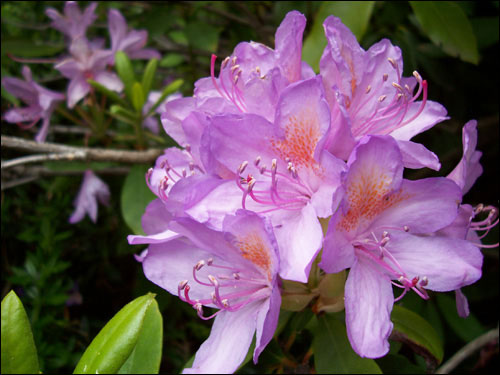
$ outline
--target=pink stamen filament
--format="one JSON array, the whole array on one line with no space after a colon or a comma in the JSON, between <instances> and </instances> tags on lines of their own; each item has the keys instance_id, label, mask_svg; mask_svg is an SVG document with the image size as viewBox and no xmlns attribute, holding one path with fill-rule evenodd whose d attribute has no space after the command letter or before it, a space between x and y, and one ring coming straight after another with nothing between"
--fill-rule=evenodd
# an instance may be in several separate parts
<instances>
[{"instance_id":1,"label":"pink stamen filament","mask_svg":"<svg viewBox=\"0 0 500 375\"><path fill-rule=\"evenodd\" d=\"M41 118L41 116L38 116L38 117L31 122L32 123L24 124L21 122L16 123L16 125L20 127L21 129L26 130L31 128L38 123L38 122Z\"/></svg>"}]
</instances>

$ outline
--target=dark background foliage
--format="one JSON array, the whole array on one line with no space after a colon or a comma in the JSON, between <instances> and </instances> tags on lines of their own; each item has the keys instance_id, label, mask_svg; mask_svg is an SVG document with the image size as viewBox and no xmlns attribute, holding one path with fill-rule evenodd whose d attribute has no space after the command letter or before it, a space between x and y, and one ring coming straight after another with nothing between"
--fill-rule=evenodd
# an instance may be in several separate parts
<instances>
[{"instance_id":1,"label":"dark background foliage","mask_svg":"<svg viewBox=\"0 0 500 375\"><path fill-rule=\"evenodd\" d=\"M32 324L43 373L72 371L83 351L101 328L124 304L148 291L155 291L164 319L164 342L161 372L179 372L208 334L211 323L199 320L191 307L153 285L144 278L141 267L131 256L142 248L126 244L126 236L130 231L121 216L120 199L124 176L103 176L112 191L111 207L99 206L99 217L96 226L87 218L75 225L67 223L82 178L78 175L41 178L33 182L1 191L2 233L2 297L13 288L24 303ZM403 50L406 77L415 69L429 82L429 99L442 103L451 118L413 139L425 145L440 157L442 168L439 172L424 170L406 172L408 178L443 176L452 170L462 156L461 129L468 120L477 118L479 136L478 149L482 151L483 174L464 199L465 203L498 205L498 86L498 2L458 2L471 22L477 40L480 59L478 64L469 63L448 54L431 42L420 26L408 2L376 2L361 44L365 49L382 38L388 38ZM106 12L109 7L118 8L124 15L130 27L149 30L149 45L158 49L163 57L159 64L161 76L155 84L157 90L176 77L185 79L182 90L185 95L192 95L193 82L209 74L211 52L221 59L230 54L238 42L252 40L274 47L274 32L287 11L296 9L304 13L308 20L306 37L321 6L321 2L210 2L146 2L100 2L97 11L99 17L88 33L107 37ZM463 291L469 298L472 315L464 321L457 317L452 294L432 295L431 301L423 301L409 293L400 303L427 318L445 341L445 360L467 342L498 325L498 249L484 249L483 279ZM62 35L49 27L49 20L43 12L50 6L62 10L62 2L5 2L1 4L2 76L20 76L21 64L9 59L8 54L24 57L54 57L64 52L65 47ZM258 366L246 365L241 372L285 371L310 372L312 363L310 350L312 335L307 328L312 312L296 313L281 334L264 352ZM384 372L398 372L410 365L413 371L425 371L423 360L409 349L394 343L389 357L377 361ZM496 368L498 364L498 346L485 348L458 367L461 372L477 373ZM49 64L31 64L35 79L51 89L63 91L67 82ZM47 141L79 145L109 145L90 137L51 133ZM34 133L19 130L15 125L2 122L2 133L32 139ZM12 105L11 99L2 89L2 113ZM498 227L485 240L486 244L498 242ZM2 161L20 155L2 148ZM396 366L398 351L408 361ZM137 71L142 72L145 62L133 62ZM55 115L53 123L62 120ZM81 9L89 3L80 2Z\"/></svg>"}]
</instances>

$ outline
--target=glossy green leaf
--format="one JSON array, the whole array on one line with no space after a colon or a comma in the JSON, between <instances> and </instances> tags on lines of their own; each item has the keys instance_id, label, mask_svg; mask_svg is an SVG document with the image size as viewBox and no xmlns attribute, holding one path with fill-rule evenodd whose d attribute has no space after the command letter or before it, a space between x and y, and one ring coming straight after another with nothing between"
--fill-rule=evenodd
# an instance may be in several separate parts
<instances>
[{"instance_id":1,"label":"glossy green leaf","mask_svg":"<svg viewBox=\"0 0 500 375\"><path fill-rule=\"evenodd\" d=\"M29 320L22 304L14 291L10 291L1 302L1 374L26 374L39 372L39 366L37 353Z\"/></svg>"},{"instance_id":2,"label":"glossy green leaf","mask_svg":"<svg viewBox=\"0 0 500 375\"><path fill-rule=\"evenodd\" d=\"M332 314L327 314L318 317L318 323L313 341L314 361L317 373L350 374L382 373L375 361L371 359L359 357L352 348L348 339L345 325Z\"/></svg>"},{"instance_id":3,"label":"glossy green leaf","mask_svg":"<svg viewBox=\"0 0 500 375\"><path fill-rule=\"evenodd\" d=\"M479 62L479 56L476 38L471 25L467 17L460 6L453 2L449 1L434 1L430 2L414 1L409 1L412 7L416 17L422 27L422 31L429 36L433 43L440 45L445 52L452 56L458 57L464 61L476 64Z\"/></svg>"},{"instance_id":4,"label":"glossy green leaf","mask_svg":"<svg viewBox=\"0 0 500 375\"><path fill-rule=\"evenodd\" d=\"M147 205L156 197L149 189L145 181L145 175L150 166L137 165L132 167L123 184L121 195L121 209L124 220L134 233L144 235L141 223L141 219Z\"/></svg>"},{"instance_id":5,"label":"glossy green leaf","mask_svg":"<svg viewBox=\"0 0 500 375\"><path fill-rule=\"evenodd\" d=\"M131 354L118 372L121 374L155 374L159 373L162 351L163 324L162 317L155 299L153 301L146 312L141 330L134 349Z\"/></svg>"},{"instance_id":6,"label":"glossy green leaf","mask_svg":"<svg viewBox=\"0 0 500 375\"><path fill-rule=\"evenodd\" d=\"M142 79L142 87L144 95L147 98L148 95L151 89L151 88L154 78L158 64L158 60L156 59L151 59L148 63L144 71Z\"/></svg>"},{"instance_id":7,"label":"glossy green leaf","mask_svg":"<svg viewBox=\"0 0 500 375\"><path fill-rule=\"evenodd\" d=\"M110 90L101 84L93 80L89 79L86 81L99 92L107 97L112 100L118 103L122 106L128 106L128 103L115 92L111 90Z\"/></svg>"},{"instance_id":8,"label":"glossy green leaf","mask_svg":"<svg viewBox=\"0 0 500 375\"><path fill-rule=\"evenodd\" d=\"M132 90L133 86L136 81L135 75L133 69L132 64L128 56L122 51L117 51L115 57L115 65L117 72L125 87L125 91L128 98L132 101L133 96L132 95Z\"/></svg>"},{"instance_id":9,"label":"glossy green leaf","mask_svg":"<svg viewBox=\"0 0 500 375\"><path fill-rule=\"evenodd\" d=\"M133 351L138 341L145 317L148 310L154 300L154 294L148 293L148 294L137 298L122 308L104 327L93 340L82 356L75 369L74 373L81 373L85 374L96 373L116 373L125 363Z\"/></svg>"},{"instance_id":10,"label":"glossy green leaf","mask_svg":"<svg viewBox=\"0 0 500 375\"><path fill-rule=\"evenodd\" d=\"M144 91L142 85L138 82L134 82L133 86L132 87L132 96L131 100L134 108L136 112L141 113L143 105L144 105L145 99Z\"/></svg>"},{"instance_id":11,"label":"glossy green leaf","mask_svg":"<svg viewBox=\"0 0 500 375\"><path fill-rule=\"evenodd\" d=\"M446 322L464 342L469 342L481 335L485 330L481 324L475 316L471 314L466 318L461 318L457 312L455 299L448 295L441 293L439 293L436 297L438 307L444 316Z\"/></svg>"},{"instance_id":12,"label":"glossy green leaf","mask_svg":"<svg viewBox=\"0 0 500 375\"><path fill-rule=\"evenodd\" d=\"M354 2L348 1L324 1L316 15L311 31L305 39L302 52L303 60L310 64L315 71L319 73L319 64L323 51L327 44L326 38L324 34L323 22L330 14L340 18L345 25L350 29L359 41L360 41L364 34L373 11L375 1L358 1Z\"/></svg>"},{"instance_id":13,"label":"glossy green leaf","mask_svg":"<svg viewBox=\"0 0 500 375\"><path fill-rule=\"evenodd\" d=\"M153 105L150 109L146 116L147 117L153 114L156 109L167 97L168 96L175 92L179 90L183 83L183 79L178 79L172 82L163 89L162 94L160 97Z\"/></svg>"},{"instance_id":14,"label":"glossy green leaf","mask_svg":"<svg viewBox=\"0 0 500 375\"><path fill-rule=\"evenodd\" d=\"M395 305L392 310L391 319L394 324L393 331L391 335L392 339L406 343L416 352L424 357L428 363L435 365L441 362L443 358L443 342L434 329L428 322L419 315L399 305Z\"/></svg>"}]
</instances>

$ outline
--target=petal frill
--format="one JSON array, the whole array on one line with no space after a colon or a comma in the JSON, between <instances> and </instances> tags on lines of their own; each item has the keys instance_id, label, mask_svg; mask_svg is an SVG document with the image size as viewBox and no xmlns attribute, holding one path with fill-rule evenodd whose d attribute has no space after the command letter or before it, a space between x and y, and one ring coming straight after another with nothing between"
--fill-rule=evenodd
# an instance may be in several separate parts
<instances>
[{"instance_id":1,"label":"petal frill","mask_svg":"<svg viewBox=\"0 0 500 375\"><path fill-rule=\"evenodd\" d=\"M169 229L164 230L164 231L144 236L140 235L128 235L127 237L128 243L132 245L145 244L157 244L167 242L181 237L181 235Z\"/></svg>"},{"instance_id":2,"label":"petal frill","mask_svg":"<svg viewBox=\"0 0 500 375\"><path fill-rule=\"evenodd\" d=\"M390 317L394 301L392 288L390 280L376 268L372 266L371 261L359 255L350 270L345 287L345 308L347 332L349 340L355 352L362 357L377 358L384 356L389 350L389 344L388 339L393 327Z\"/></svg>"},{"instance_id":3,"label":"petal frill","mask_svg":"<svg viewBox=\"0 0 500 375\"><path fill-rule=\"evenodd\" d=\"M284 279L292 280L300 282L307 282L311 264L322 246L323 232L315 211L311 204L308 204L299 211L291 211L279 212L280 217L271 217L274 226L274 230L280 249L280 276Z\"/></svg>"},{"instance_id":4,"label":"petal frill","mask_svg":"<svg viewBox=\"0 0 500 375\"><path fill-rule=\"evenodd\" d=\"M402 232L390 232L391 237L386 246L408 276L409 280L415 277L427 277L428 281L426 289L443 292L457 289L475 282L481 277L481 269L483 257L479 248L466 240L437 236L418 236Z\"/></svg>"},{"instance_id":5,"label":"petal frill","mask_svg":"<svg viewBox=\"0 0 500 375\"><path fill-rule=\"evenodd\" d=\"M255 302L236 312L224 311L218 314L215 320L209 337L200 347L197 352L192 367L184 369L182 373L222 374L226 374L234 373L245 358L255 333L257 316L261 310L267 306L267 302Z\"/></svg>"},{"instance_id":6,"label":"petal frill","mask_svg":"<svg viewBox=\"0 0 500 375\"><path fill-rule=\"evenodd\" d=\"M409 140L414 136L421 133L439 123L445 120L449 119L446 108L439 103L428 100L423 110L415 119L391 132L390 135L399 140ZM411 104L409 109L403 120L403 124L414 117L419 110L422 103L420 102L415 102Z\"/></svg>"},{"instance_id":7,"label":"petal frill","mask_svg":"<svg viewBox=\"0 0 500 375\"><path fill-rule=\"evenodd\" d=\"M421 144L416 143L409 141L403 141L399 140L397 142L401 152L403 159L403 163L406 168L418 169L419 168L426 167L438 171L441 166L439 159L436 154L430 151Z\"/></svg>"},{"instance_id":8,"label":"petal frill","mask_svg":"<svg viewBox=\"0 0 500 375\"><path fill-rule=\"evenodd\" d=\"M281 24L278 28L275 35L275 50L277 54L278 60L283 70L283 73L290 83L298 81L301 77L301 68L302 38L306 23L306 19L304 15L297 11L290 11L285 17Z\"/></svg>"},{"instance_id":9,"label":"petal frill","mask_svg":"<svg viewBox=\"0 0 500 375\"><path fill-rule=\"evenodd\" d=\"M455 290L455 294L456 302L457 312L460 317L464 318L468 317L470 313L469 306L467 298L460 289L456 289L458 290Z\"/></svg>"},{"instance_id":10,"label":"petal frill","mask_svg":"<svg viewBox=\"0 0 500 375\"><path fill-rule=\"evenodd\" d=\"M455 220L458 214L458 207L461 201L461 192L459 187L452 181L443 177L421 179L414 181L404 180L399 190L393 192L387 198L388 200L383 209L370 225L371 230L376 231L376 228L396 227L401 228L405 226L409 228L410 233L429 233L434 232L447 226Z\"/></svg>"},{"instance_id":11,"label":"petal frill","mask_svg":"<svg viewBox=\"0 0 500 375\"><path fill-rule=\"evenodd\" d=\"M161 120L165 132L176 141L179 145L183 146L188 142L185 134L182 128L182 122L191 112L195 110L195 100L191 97L187 97L185 98L181 98L170 101L165 104L165 112L162 113Z\"/></svg>"}]
</instances>

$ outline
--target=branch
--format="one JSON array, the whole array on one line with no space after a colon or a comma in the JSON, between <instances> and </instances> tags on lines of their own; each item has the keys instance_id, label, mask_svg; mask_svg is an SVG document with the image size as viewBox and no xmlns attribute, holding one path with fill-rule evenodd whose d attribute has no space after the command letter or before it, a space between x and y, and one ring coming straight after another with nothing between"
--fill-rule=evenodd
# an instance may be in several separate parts
<instances>
[{"instance_id":1,"label":"branch","mask_svg":"<svg viewBox=\"0 0 500 375\"><path fill-rule=\"evenodd\" d=\"M69 146L53 143L39 143L21 138L1 135L1 147L9 148L32 153L44 153L53 154L58 153L78 155L79 160L90 161L105 161L127 163L133 164L152 163L163 153L163 149L150 149L142 151L119 150Z\"/></svg>"},{"instance_id":2,"label":"branch","mask_svg":"<svg viewBox=\"0 0 500 375\"><path fill-rule=\"evenodd\" d=\"M446 374L450 372L455 368L465 359L476 351L482 347L495 340L498 346L499 331L498 327L493 329L478 337L466 345L456 353L435 372L437 374Z\"/></svg>"},{"instance_id":3,"label":"branch","mask_svg":"<svg viewBox=\"0 0 500 375\"><path fill-rule=\"evenodd\" d=\"M32 155L18 158L3 162L2 161L0 169L5 169L17 166L24 164L57 160L55 161L66 160L85 160L85 156L86 156L84 152L71 152L67 153L56 153L50 154Z\"/></svg>"}]
</instances>

